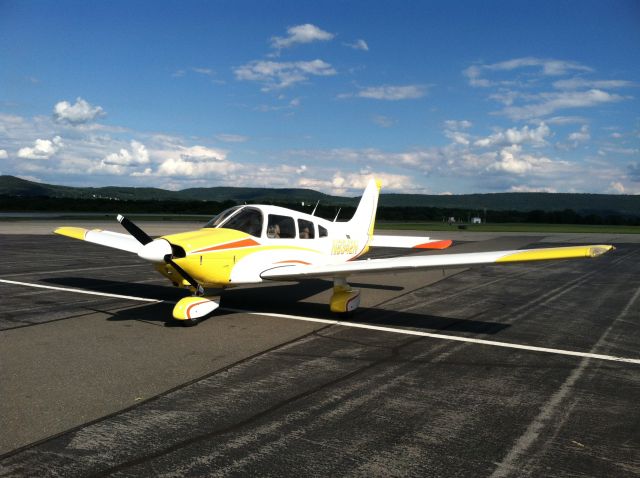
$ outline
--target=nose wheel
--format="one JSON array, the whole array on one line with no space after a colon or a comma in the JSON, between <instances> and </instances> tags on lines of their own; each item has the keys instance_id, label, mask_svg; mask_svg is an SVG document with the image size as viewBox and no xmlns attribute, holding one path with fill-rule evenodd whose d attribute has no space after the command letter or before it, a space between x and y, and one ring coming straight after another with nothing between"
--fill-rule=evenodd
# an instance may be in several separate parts
<instances>
[{"instance_id":1,"label":"nose wheel","mask_svg":"<svg viewBox=\"0 0 640 478\"><path fill-rule=\"evenodd\" d=\"M220 296L211 296L207 297L201 296L190 296L182 299L176 304L173 310L173 318L186 326L191 326L195 325L204 317L216 310L219 306Z\"/></svg>"}]
</instances>

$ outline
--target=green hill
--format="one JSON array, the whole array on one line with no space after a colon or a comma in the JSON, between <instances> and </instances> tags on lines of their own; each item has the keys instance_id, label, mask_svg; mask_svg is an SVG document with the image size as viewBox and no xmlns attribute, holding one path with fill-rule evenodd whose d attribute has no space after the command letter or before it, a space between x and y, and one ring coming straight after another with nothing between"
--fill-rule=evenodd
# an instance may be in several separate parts
<instances>
[{"instance_id":1,"label":"green hill","mask_svg":"<svg viewBox=\"0 0 640 478\"><path fill-rule=\"evenodd\" d=\"M231 187L192 188L179 191L170 191L157 188L118 187L71 187L38 183L10 176L0 176L0 196L29 198L42 197L76 199L103 199L137 201L233 201L237 203L314 203L318 201L325 206L355 206L359 198L334 196L307 189L286 188L284 189ZM582 214L622 215L640 217L640 195L575 194L571 193L505 193L449 195L384 194L380 196L380 207L408 208L423 207L467 210L471 212L485 209L495 211L560 211L570 209Z\"/></svg>"}]
</instances>

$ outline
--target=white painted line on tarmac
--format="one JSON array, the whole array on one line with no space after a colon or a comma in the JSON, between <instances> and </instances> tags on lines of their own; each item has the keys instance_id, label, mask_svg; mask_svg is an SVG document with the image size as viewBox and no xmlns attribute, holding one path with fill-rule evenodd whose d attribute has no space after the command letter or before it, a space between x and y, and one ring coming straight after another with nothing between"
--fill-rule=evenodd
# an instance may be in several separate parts
<instances>
[{"instance_id":1,"label":"white painted line on tarmac","mask_svg":"<svg viewBox=\"0 0 640 478\"><path fill-rule=\"evenodd\" d=\"M640 365L640 359L615 356L609 355L550 348L533 346L521 344L486 340L426 332L407 329L380 326L336 320L312 318L285 314L262 312L255 312L246 310L226 308L220 308L227 311L289 319L336 325L347 327L366 329L400 334L427 337L431 338L499 347L522 350L588 358L599 360L611 361L638 364Z\"/></svg>"},{"instance_id":2,"label":"white painted line on tarmac","mask_svg":"<svg viewBox=\"0 0 640 478\"><path fill-rule=\"evenodd\" d=\"M31 283L0 279L0 282L9 284L26 286L31 287L77 293L82 294L116 298L146 302L158 303L163 301L161 300L137 297L124 295L105 293L73 288L67 288Z\"/></svg>"},{"instance_id":3,"label":"white painted line on tarmac","mask_svg":"<svg viewBox=\"0 0 640 478\"><path fill-rule=\"evenodd\" d=\"M245 314L311 322L380 331L384 332L424 337L461 342L546 353L595 359L599 360L629 363L640 365L640 359L559 349L533 346L528 345L479 339L425 332L407 329L381 326L327 319L322 319L286 314L253 311L240 309L222 307L220 310ZM173 302L154 299L89 291L80 289L59 287L0 279L0 282L10 284L85 294L154 303L164 302L169 303Z\"/></svg>"}]
</instances>

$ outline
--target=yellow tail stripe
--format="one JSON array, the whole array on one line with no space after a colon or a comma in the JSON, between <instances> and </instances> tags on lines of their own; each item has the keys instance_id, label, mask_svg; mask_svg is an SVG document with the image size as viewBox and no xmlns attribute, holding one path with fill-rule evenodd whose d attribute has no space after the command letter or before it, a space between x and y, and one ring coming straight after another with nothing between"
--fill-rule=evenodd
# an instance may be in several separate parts
<instances>
[{"instance_id":1,"label":"yellow tail stripe","mask_svg":"<svg viewBox=\"0 0 640 478\"><path fill-rule=\"evenodd\" d=\"M588 245L586 246L576 246L553 248L547 248L536 250L527 250L510 254L496 260L496 262L511 262L530 261L543 260L595 257L614 249L613 245Z\"/></svg>"}]
</instances>

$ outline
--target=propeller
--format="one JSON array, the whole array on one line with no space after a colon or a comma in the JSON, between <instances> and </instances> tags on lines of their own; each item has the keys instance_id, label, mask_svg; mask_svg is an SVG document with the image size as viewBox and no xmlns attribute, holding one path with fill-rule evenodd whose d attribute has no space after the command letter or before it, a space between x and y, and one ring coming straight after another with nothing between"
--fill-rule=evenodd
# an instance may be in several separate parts
<instances>
[{"instance_id":1,"label":"propeller","mask_svg":"<svg viewBox=\"0 0 640 478\"><path fill-rule=\"evenodd\" d=\"M122 215L118 215L117 218L118 222L136 239L144 246L153 241L153 239L149 236L131 221Z\"/></svg>"},{"instance_id":2,"label":"propeller","mask_svg":"<svg viewBox=\"0 0 640 478\"><path fill-rule=\"evenodd\" d=\"M130 220L119 214L117 217L118 222L143 246L138 253L139 257L155 262L164 262L171 265L196 291L196 295L201 296L204 294L204 288L189 274L173 260L173 245L164 239L153 239Z\"/></svg>"}]
</instances>

